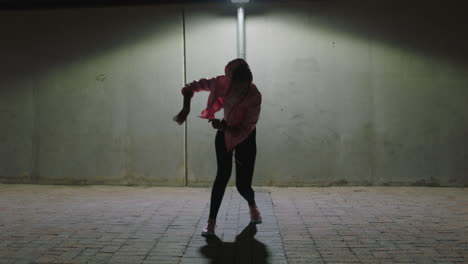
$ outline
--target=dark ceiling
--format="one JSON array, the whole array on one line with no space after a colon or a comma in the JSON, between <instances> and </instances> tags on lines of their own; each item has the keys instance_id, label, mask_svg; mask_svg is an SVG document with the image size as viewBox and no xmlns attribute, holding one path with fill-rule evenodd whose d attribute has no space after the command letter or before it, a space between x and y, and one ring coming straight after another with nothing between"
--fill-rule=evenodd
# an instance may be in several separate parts
<instances>
[{"instance_id":1,"label":"dark ceiling","mask_svg":"<svg viewBox=\"0 0 468 264\"><path fill-rule=\"evenodd\" d=\"M39 8L50 8L73 7L92 7L128 5L136 5L159 4L231 4L231 0L0 0L0 8L4 9ZM284 3L287 2L291 2L291 0L250 0L251 3L280 2Z\"/></svg>"}]
</instances>

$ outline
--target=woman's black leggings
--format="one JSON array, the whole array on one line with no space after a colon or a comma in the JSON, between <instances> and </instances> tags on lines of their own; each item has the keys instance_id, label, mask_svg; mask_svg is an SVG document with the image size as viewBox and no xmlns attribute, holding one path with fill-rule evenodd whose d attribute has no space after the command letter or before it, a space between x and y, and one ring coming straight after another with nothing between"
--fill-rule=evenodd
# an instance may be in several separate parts
<instances>
[{"instance_id":1,"label":"woman's black leggings","mask_svg":"<svg viewBox=\"0 0 468 264\"><path fill-rule=\"evenodd\" d=\"M218 130L215 141L217 164L217 174L212 188L210 210L210 218L216 219L224 194L226 187L231 175L232 169L232 154L235 153L236 175L236 187L242 197L245 198L249 205L255 205L255 197L254 192L251 186L255 163L256 155L256 132L255 128L247 138L235 147L233 151L228 152L226 148L225 141L224 132Z\"/></svg>"}]
</instances>

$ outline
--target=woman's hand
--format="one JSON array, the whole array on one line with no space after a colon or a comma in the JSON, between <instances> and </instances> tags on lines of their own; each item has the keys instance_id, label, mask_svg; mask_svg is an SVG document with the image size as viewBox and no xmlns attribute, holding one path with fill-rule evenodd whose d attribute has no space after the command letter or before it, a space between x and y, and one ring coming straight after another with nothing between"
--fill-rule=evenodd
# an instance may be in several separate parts
<instances>
[{"instance_id":1,"label":"woman's hand","mask_svg":"<svg viewBox=\"0 0 468 264\"><path fill-rule=\"evenodd\" d=\"M234 136L239 136L240 132L240 128L238 127L233 127L227 126L227 124L226 123L221 121L218 119L211 119L208 121L212 123L212 127L221 131L229 132L230 133Z\"/></svg>"},{"instance_id":2,"label":"woman's hand","mask_svg":"<svg viewBox=\"0 0 468 264\"><path fill-rule=\"evenodd\" d=\"M218 119L211 119L208 121L212 123L212 127L215 129L217 129L221 131L225 131L227 127L226 124Z\"/></svg>"},{"instance_id":3,"label":"woman's hand","mask_svg":"<svg viewBox=\"0 0 468 264\"><path fill-rule=\"evenodd\" d=\"M180 125L184 123L190 111L189 109L185 108L184 108L172 119Z\"/></svg>"}]
</instances>

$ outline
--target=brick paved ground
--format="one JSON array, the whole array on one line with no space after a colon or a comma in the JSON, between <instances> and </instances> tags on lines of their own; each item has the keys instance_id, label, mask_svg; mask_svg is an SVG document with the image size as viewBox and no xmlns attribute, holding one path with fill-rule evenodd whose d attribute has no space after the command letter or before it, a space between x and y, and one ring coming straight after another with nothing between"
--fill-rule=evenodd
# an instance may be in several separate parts
<instances>
[{"instance_id":1,"label":"brick paved ground","mask_svg":"<svg viewBox=\"0 0 468 264\"><path fill-rule=\"evenodd\" d=\"M468 189L459 188L383 187L281 188L256 188L257 202L264 218L264 223L255 227L250 225L247 204L232 187L228 187L218 218L217 238L207 240L199 235L208 217L210 188L174 188L152 187L12 185L0 185L0 263L159 263L163 264L220 263L292 264L313 263L468 263Z\"/></svg>"}]
</instances>

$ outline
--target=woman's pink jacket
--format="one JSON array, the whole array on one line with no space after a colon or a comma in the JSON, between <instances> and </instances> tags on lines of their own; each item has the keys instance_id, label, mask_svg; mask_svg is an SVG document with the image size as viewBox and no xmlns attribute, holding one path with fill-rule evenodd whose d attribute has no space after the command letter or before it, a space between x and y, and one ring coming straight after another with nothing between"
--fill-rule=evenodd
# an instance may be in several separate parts
<instances>
[{"instance_id":1,"label":"woman's pink jacket","mask_svg":"<svg viewBox=\"0 0 468 264\"><path fill-rule=\"evenodd\" d=\"M240 127L240 133L235 136L227 131L225 133L225 141L227 150L231 151L240 143L249 136L249 135L255 128L259 118L262 99L261 94L253 83L251 83L247 95L236 104L232 108L227 117L225 116L224 118L228 126L236 127ZM186 85L182 90L182 94L185 96L193 97L194 92L205 91L210 92L206 109L202 111L200 118L211 119L215 118L214 114L223 108L225 99L229 97L229 93L231 89L231 84L230 77L235 67L239 65L239 62L234 61L226 65L225 71L226 75L219 76L209 79L204 78Z\"/></svg>"}]
</instances>

